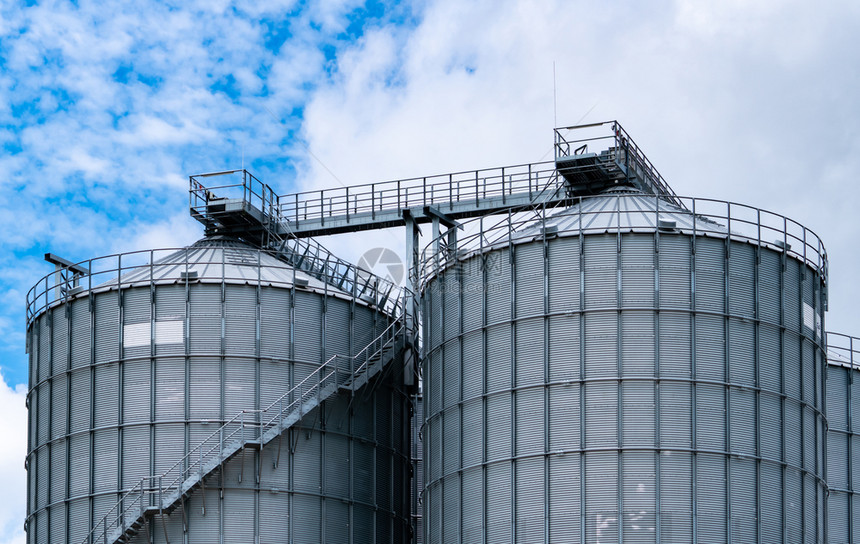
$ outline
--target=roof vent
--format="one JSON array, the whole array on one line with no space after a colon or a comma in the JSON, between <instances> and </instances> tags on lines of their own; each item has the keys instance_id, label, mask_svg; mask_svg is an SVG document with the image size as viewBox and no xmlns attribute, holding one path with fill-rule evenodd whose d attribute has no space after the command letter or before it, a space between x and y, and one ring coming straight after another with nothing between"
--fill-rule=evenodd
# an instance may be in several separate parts
<instances>
[{"instance_id":1,"label":"roof vent","mask_svg":"<svg viewBox=\"0 0 860 544\"><path fill-rule=\"evenodd\" d=\"M547 225L541 228L541 233L544 237L553 236L558 234L558 225Z\"/></svg>"},{"instance_id":2,"label":"roof vent","mask_svg":"<svg viewBox=\"0 0 860 544\"><path fill-rule=\"evenodd\" d=\"M68 293L70 297L71 296L75 295L85 290L85 287L81 285L78 285L71 288Z\"/></svg>"},{"instance_id":3,"label":"roof vent","mask_svg":"<svg viewBox=\"0 0 860 544\"><path fill-rule=\"evenodd\" d=\"M676 230L676 221L668 219L658 219L658 230Z\"/></svg>"},{"instance_id":4,"label":"roof vent","mask_svg":"<svg viewBox=\"0 0 860 544\"><path fill-rule=\"evenodd\" d=\"M304 277L295 277L295 284L297 287L301 287L303 288L308 286L309 284L309 279Z\"/></svg>"},{"instance_id":5,"label":"roof vent","mask_svg":"<svg viewBox=\"0 0 860 544\"><path fill-rule=\"evenodd\" d=\"M792 245L788 243L783 240L775 240L775 245L779 248L786 252L790 250Z\"/></svg>"},{"instance_id":6,"label":"roof vent","mask_svg":"<svg viewBox=\"0 0 860 544\"><path fill-rule=\"evenodd\" d=\"M188 282L191 281L196 281L198 278L198 270L191 270L189 271L181 271L180 276L181 280Z\"/></svg>"}]
</instances>

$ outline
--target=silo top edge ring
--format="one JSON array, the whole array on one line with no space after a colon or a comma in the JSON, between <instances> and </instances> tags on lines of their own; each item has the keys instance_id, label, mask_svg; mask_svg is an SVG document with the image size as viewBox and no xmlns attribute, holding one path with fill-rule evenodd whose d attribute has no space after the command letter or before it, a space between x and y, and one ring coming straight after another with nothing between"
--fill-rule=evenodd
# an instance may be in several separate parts
<instances>
[{"instance_id":1,"label":"silo top edge ring","mask_svg":"<svg viewBox=\"0 0 860 544\"><path fill-rule=\"evenodd\" d=\"M493 249L538 239L575 234L646 232L723 237L748 242L782 252L814 269L826 280L827 256L823 242L814 232L790 218L765 210L733 202L706 198L678 197L685 207L678 206L661 196L646 194L633 189L571 199L565 207L533 206L511 210L508 214L491 218L486 216L473 219L464 223L467 234L458 240L456 248L448 247L447 233L430 242L422 252L420 278L422 291L429 280L458 260Z\"/></svg>"},{"instance_id":2,"label":"silo top edge ring","mask_svg":"<svg viewBox=\"0 0 860 544\"><path fill-rule=\"evenodd\" d=\"M88 274L72 273L70 268L55 271L42 277L27 293L26 316L28 326L40 314L51 307L84 295L116 289L147 285L210 283L245 284L300 289L345 299L354 299L357 303L387 312L394 312L402 295L398 292L386 291L374 282L372 275L356 272L353 277L344 276L339 284L324 280L301 268L294 267L267 251L251 247L241 243L216 240L212 243L205 239L185 248L165 248L113 254L82 261L79 265L87 270Z\"/></svg>"}]
</instances>

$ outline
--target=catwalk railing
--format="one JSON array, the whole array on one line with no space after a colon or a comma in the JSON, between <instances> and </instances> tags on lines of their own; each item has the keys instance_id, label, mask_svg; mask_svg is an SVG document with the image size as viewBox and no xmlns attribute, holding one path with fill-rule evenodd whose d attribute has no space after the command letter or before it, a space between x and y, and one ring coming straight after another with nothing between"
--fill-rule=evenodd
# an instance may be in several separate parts
<instances>
[{"instance_id":1,"label":"catwalk railing","mask_svg":"<svg viewBox=\"0 0 860 544\"><path fill-rule=\"evenodd\" d=\"M208 248L205 244L188 248L171 248L115 254L82 261L73 266L87 269L88 274L72 274L68 268L54 271L41 278L29 291L26 298L26 319L28 325L49 307L110 289L148 286L159 283L204 281L239 282L263 281L260 268L250 274L238 274L240 269L229 266L226 252L221 252L221 259L202 259L197 251ZM403 291L399 286L334 256L320 245L305 239L288 239L282 248L259 250L258 260L267 252L284 263L282 268L266 266L275 271L274 275L283 279L283 287L295 286L296 269L322 281L321 289L339 290L393 315L397 315L402 306ZM191 280L188 272L204 268L208 275Z\"/></svg>"},{"instance_id":2,"label":"catwalk railing","mask_svg":"<svg viewBox=\"0 0 860 544\"><path fill-rule=\"evenodd\" d=\"M534 206L508 210L508 214L492 218L482 217L464 223L467 234L459 237L456 247L448 247L448 238L443 235L427 244L422 254L420 276L420 290L440 271L467 257L500 247L544 236L563 236L644 231L665 235L681 233L694 236L712 236L742 240L777 250L800 260L815 270L825 279L827 274L827 255L822 241L814 232L793 220L779 214L732 202L698 198L676 197L684 206L680 207L660 196L622 193L574 198L569 207ZM566 224L576 228L565 229Z\"/></svg>"},{"instance_id":3,"label":"catwalk railing","mask_svg":"<svg viewBox=\"0 0 860 544\"><path fill-rule=\"evenodd\" d=\"M328 218L342 217L348 220L353 216L373 214L422 206L437 206L443 212L454 207L457 203L481 201L496 197L502 202L515 196L527 195L530 200L536 200L547 191L547 185L564 184L557 179L554 162L543 162L460 172L336 188L302 192L281 196L279 202L280 218L289 221L319 220L323 222Z\"/></svg>"},{"instance_id":4,"label":"catwalk railing","mask_svg":"<svg viewBox=\"0 0 860 544\"><path fill-rule=\"evenodd\" d=\"M838 333L826 332L826 344L828 363L845 366L851 368L860 369L860 338Z\"/></svg>"}]
</instances>

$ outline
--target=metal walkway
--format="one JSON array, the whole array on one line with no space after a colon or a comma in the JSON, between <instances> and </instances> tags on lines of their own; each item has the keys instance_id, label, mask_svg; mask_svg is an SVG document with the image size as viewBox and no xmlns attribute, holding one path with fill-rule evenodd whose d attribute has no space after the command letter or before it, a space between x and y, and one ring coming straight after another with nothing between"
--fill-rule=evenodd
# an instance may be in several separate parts
<instances>
[{"instance_id":1,"label":"metal walkway","mask_svg":"<svg viewBox=\"0 0 860 544\"><path fill-rule=\"evenodd\" d=\"M554 163L546 162L330 189L278 196L267 186L243 170L191 176L191 214L213 232L235 235L256 236L268 231L282 238L299 238L405 225L404 210L419 223L427 223L440 214L455 219L496 213L541 202L556 202L566 199L565 180L558 176ZM213 176L221 176L221 184L204 186Z\"/></svg>"},{"instance_id":2,"label":"metal walkway","mask_svg":"<svg viewBox=\"0 0 860 544\"><path fill-rule=\"evenodd\" d=\"M95 525L81 544L109 543L114 544L128 542L137 534L148 527L147 523L152 517L169 515L178 508L184 508L184 500L198 488L204 487L206 478L214 473L232 458L249 448L260 449L280 437L307 414L342 391L355 394L391 362L400 356L406 346L405 319L402 315L354 357L334 355L310 375L264 409L242 411L206 438L164 474L145 478L124 494L114 507Z\"/></svg>"},{"instance_id":3,"label":"metal walkway","mask_svg":"<svg viewBox=\"0 0 860 544\"><path fill-rule=\"evenodd\" d=\"M440 216L452 220L507 212L512 209L545 204L550 206L585 195L593 194L607 187L623 183L633 185L646 193L660 195L683 208L683 204L640 149L616 121L555 129L555 161L502 167L280 195L245 171L241 170L191 176L190 203L191 214L205 225L208 231L255 236L267 231L283 238L301 238L405 225L407 213L417 223L427 223ZM216 185L204 185L215 176L241 176L242 180ZM589 146L601 151L589 153Z\"/></svg>"}]
</instances>

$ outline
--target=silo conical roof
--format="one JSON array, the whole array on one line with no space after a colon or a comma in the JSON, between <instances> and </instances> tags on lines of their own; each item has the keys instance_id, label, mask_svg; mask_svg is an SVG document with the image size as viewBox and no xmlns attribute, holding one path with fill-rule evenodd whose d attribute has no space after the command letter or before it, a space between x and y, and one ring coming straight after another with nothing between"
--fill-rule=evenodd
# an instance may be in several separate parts
<instances>
[{"instance_id":1,"label":"silo conical roof","mask_svg":"<svg viewBox=\"0 0 860 544\"><path fill-rule=\"evenodd\" d=\"M555 227L559 233L584 231L588 233L611 232L649 232L659 228L669 228L685 231L694 231L725 234L729 232L724 225L682 208L662 197L647 194L633 187L619 186L602 191L600 195L584 198L573 205L554 212L547 216L545 222L537 222L523 228L513 235L512 239L518 241L523 238L542 233L545 227Z\"/></svg>"},{"instance_id":2,"label":"silo conical roof","mask_svg":"<svg viewBox=\"0 0 860 544\"><path fill-rule=\"evenodd\" d=\"M168 283L190 279L200 282L219 282L224 281L228 283L257 283L287 287L292 286L295 281L306 288L316 290L327 290L329 294L339 294L348 297L350 294L297 269L268 252L257 249L241 241L225 237L215 236L201 239L189 246L153 260L152 265L143 265L133 268L128 273L123 273L120 280L122 284L147 282ZM116 279L103 285L117 284Z\"/></svg>"}]
</instances>

